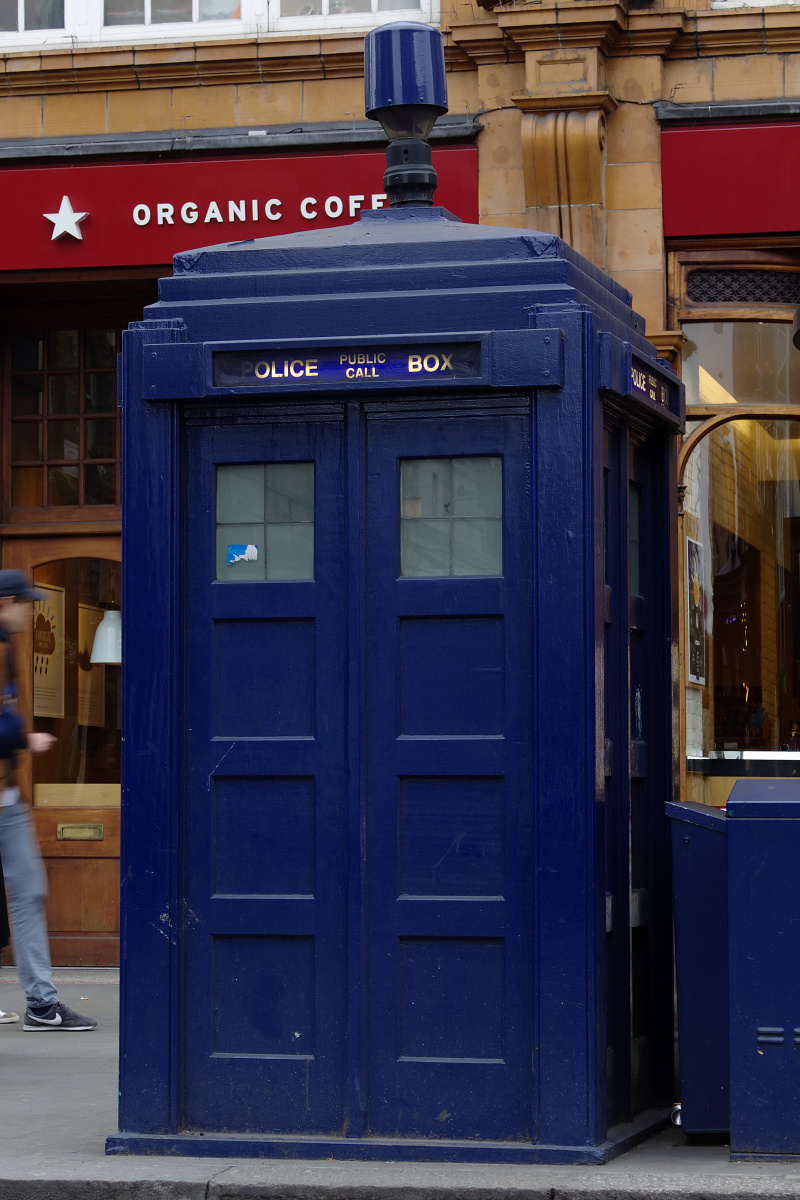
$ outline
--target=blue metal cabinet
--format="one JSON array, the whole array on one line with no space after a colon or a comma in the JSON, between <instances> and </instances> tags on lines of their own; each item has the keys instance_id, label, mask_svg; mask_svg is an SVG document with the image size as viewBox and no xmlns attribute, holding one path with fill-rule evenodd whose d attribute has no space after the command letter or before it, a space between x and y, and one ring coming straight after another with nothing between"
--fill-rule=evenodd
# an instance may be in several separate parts
<instances>
[{"instance_id":1,"label":"blue metal cabinet","mask_svg":"<svg viewBox=\"0 0 800 1200\"><path fill-rule=\"evenodd\" d=\"M157 302L125 335L121 369L124 440L125 680L121 1126L108 1151L525 1162L603 1161L656 1126L671 1098L668 861L664 807L673 785L670 640L675 612L674 450L684 411L680 383L654 356L625 292L553 236L463 224L437 208L367 212L355 226L179 254ZM629 530L633 502L642 520L635 540Z\"/></svg>"},{"instance_id":2,"label":"blue metal cabinet","mask_svg":"<svg viewBox=\"0 0 800 1200\"><path fill-rule=\"evenodd\" d=\"M674 903L675 956L681 1092L681 1125L688 1134L728 1133L729 1126L728 929L726 814L694 803L669 803L666 811L671 820Z\"/></svg>"},{"instance_id":3,"label":"blue metal cabinet","mask_svg":"<svg viewBox=\"0 0 800 1200\"><path fill-rule=\"evenodd\" d=\"M796 780L742 780L735 784L728 802L728 850L730 978L730 1125L732 1158L800 1156L800 1115L797 1099L800 1094L800 876L797 866L800 856L800 786Z\"/></svg>"}]
</instances>

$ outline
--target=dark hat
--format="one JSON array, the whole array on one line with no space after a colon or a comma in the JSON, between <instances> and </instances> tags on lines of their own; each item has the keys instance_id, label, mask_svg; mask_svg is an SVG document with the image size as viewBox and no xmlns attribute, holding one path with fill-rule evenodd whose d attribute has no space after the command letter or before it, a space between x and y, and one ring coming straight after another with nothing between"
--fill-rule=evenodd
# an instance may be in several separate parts
<instances>
[{"instance_id":1,"label":"dark hat","mask_svg":"<svg viewBox=\"0 0 800 1200\"><path fill-rule=\"evenodd\" d=\"M13 569L0 570L0 598L8 597L21 598L28 600L43 600L45 594L33 587L30 577L22 571Z\"/></svg>"}]
</instances>

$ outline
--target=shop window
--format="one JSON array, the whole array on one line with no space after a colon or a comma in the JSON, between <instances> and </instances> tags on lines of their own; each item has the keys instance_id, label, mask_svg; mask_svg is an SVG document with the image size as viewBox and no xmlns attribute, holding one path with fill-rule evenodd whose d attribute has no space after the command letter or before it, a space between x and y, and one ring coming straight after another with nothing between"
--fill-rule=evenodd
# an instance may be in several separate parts
<instances>
[{"instance_id":1,"label":"shop window","mask_svg":"<svg viewBox=\"0 0 800 1200\"><path fill-rule=\"evenodd\" d=\"M315 31L319 29L363 29L405 16L419 21L434 22L438 21L438 5L432 0L89 0L88 5L78 5L77 0L0 0L0 33L5 44L15 46L46 44L50 47L66 44L106 41L118 42L123 31L125 41L135 43L138 35L148 40L193 37L197 31L212 36L291 31Z\"/></svg>"},{"instance_id":2,"label":"shop window","mask_svg":"<svg viewBox=\"0 0 800 1200\"><path fill-rule=\"evenodd\" d=\"M767 419L732 420L711 430L694 448L684 470L684 534L687 799L722 806L737 776L800 775L800 420Z\"/></svg>"},{"instance_id":3,"label":"shop window","mask_svg":"<svg viewBox=\"0 0 800 1200\"><path fill-rule=\"evenodd\" d=\"M792 346L792 325L786 322L721 320L711 321L683 322L682 329L688 340L682 352L682 377L686 387L687 411L697 406L719 408L725 405L779 405L800 403L800 355ZM800 276L787 276L796 281Z\"/></svg>"},{"instance_id":4,"label":"shop window","mask_svg":"<svg viewBox=\"0 0 800 1200\"><path fill-rule=\"evenodd\" d=\"M120 341L120 330L109 327L14 331L11 335L9 384L10 390L9 443L10 467L10 506L15 509L114 506L120 503L120 433L116 394L116 356Z\"/></svg>"},{"instance_id":5,"label":"shop window","mask_svg":"<svg viewBox=\"0 0 800 1200\"><path fill-rule=\"evenodd\" d=\"M47 563L34 569L34 581L41 594L34 607L33 686L33 729L50 733L58 739L51 750L33 758L33 801L35 806L87 808L118 807L120 803L120 760L121 718L120 665L90 662L95 635L107 609L120 609L121 591L120 563L102 559L74 558Z\"/></svg>"}]
</instances>

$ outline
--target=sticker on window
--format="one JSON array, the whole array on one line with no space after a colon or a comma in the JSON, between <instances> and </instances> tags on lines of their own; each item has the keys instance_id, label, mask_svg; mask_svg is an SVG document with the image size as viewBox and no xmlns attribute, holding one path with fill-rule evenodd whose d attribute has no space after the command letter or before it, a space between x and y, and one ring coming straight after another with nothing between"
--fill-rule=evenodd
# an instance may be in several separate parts
<instances>
[{"instance_id":1,"label":"sticker on window","mask_svg":"<svg viewBox=\"0 0 800 1200\"><path fill-rule=\"evenodd\" d=\"M258 560L258 546L251 544L229 544L227 550L227 566L240 562L254 562Z\"/></svg>"}]
</instances>

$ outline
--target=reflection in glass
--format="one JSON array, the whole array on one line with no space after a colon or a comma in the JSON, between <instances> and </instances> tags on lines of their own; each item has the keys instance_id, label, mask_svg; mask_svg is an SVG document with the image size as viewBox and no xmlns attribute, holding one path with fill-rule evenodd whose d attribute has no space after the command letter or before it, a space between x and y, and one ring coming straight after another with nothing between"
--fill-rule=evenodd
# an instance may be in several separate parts
<instances>
[{"instance_id":1,"label":"reflection in glass","mask_svg":"<svg viewBox=\"0 0 800 1200\"><path fill-rule=\"evenodd\" d=\"M44 595L36 610L37 627L43 635L34 648L33 704L34 730L53 734L57 740L50 751L36 756L33 765L34 805L58 808L99 808L120 805L120 666L89 663L94 636L106 609L121 607L120 564L102 559L75 558L58 560L34 568L34 582Z\"/></svg>"},{"instance_id":2,"label":"reflection in glass","mask_svg":"<svg viewBox=\"0 0 800 1200\"><path fill-rule=\"evenodd\" d=\"M109 464L92 464L84 467L84 504L90 505L99 504L107 504L112 505L116 503L116 466Z\"/></svg>"},{"instance_id":3,"label":"reflection in glass","mask_svg":"<svg viewBox=\"0 0 800 1200\"><path fill-rule=\"evenodd\" d=\"M412 577L501 575L502 571L502 459L498 456L466 456L453 458L404 459L400 467L400 559L402 576Z\"/></svg>"},{"instance_id":4,"label":"reflection in glass","mask_svg":"<svg viewBox=\"0 0 800 1200\"><path fill-rule=\"evenodd\" d=\"M89 413L114 413L116 408L115 381L114 375L110 373L87 373L84 377L84 412Z\"/></svg>"},{"instance_id":5,"label":"reflection in glass","mask_svg":"<svg viewBox=\"0 0 800 1200\"><path fill-rule=\"evenodd\" d=\"M0 0L0 31L18 31L18 7L17 0Z\"/></svg>"},{"instance_id":6,"label":"reflection in glass","mask_svg":"<svg viewBox=\"0 0 800 1200\"><path fill-rule=\"evenodd\" d=\"M225 523L238 522L264 522L264 464L231 464L217 466L216 483L216 518L218 522Z\"/></svg>"},{"instance_id":7,"label":"reflection in glass","mask_svg":"<svg viewBox=\"0 0 800 1200\"><path fill-rule=\"evenodd\" d=\"M25 30L50 29L64 29L64 0L24 0L24 26Z\"/></svg>"},{"instance_id":8,"label":"reflection in glass","mask_svg":"<svg viewBox=\"0 0 800 1200\"><path fill-rule=\"evenodd\" d=\"M12 370L41 370L43 365L43 335L39 332L15 331L13 335L12 348ZM16 28L16 3L14 7L15 17L13 27Z\"/></svg>"},{"instance_id":9,"label":"reflection in glass","mask_svg":"<svg viewBox=\"0 0 800 1200\"><path fill-rule=\"evenodd\" d=\"M686 386L686 404L712 406L731 404L790 404L800 402L800 357L791 342L792 326L788 323L748 321L684 322L682 329L688 340L682 351L682 378Z\"/></svg>"},{"instance_id":10,"label":"reflection in glass","mask_svg":"<svg viewBox=\"0 0 800 1200\"><path fill-rule=\"evenodd\" d=\"M112 329L86 329L85 334L85 365L86 369L107 368L114 368L116 360L116 331Z\"/></svg>"},{"instance_id":11,"label":"reflection in glass","mask_svg":"<svg viewBox=\"0 0 800 1200\"><path fill-rule=\"evenodd\" d=\"M799 755L779 770L800 774L800 422L781 420L739 420L713 430L693 451L685 471L683 574L687 669L686 708L686 750L688 761L688 799L723 806L737 774L775 774L775 765L759 771L759 762L781 751Z\"/></svg>"},{"instance_id":12,"label":"reflection in glass","mask_svg":"<svg viewBox=\"0 0 800 1200\"><path fill-rule=\"evenodd\" d=\"M151 7L151 23L183 22L192 21L192 7L191 0L152 0Z\"/></svg>"},{"instance_id":13,"label":"reflection in glass","mask_svg":"<svg viewBox=\"0 0 800 1200\"><path fill-rule=\"evenodd\" d=\"M266 524L266 578L270 580L312 580L314 576L314 527L312 522L302 523L297 522L289 524Z\"/></svg>"},{"instance_id":14,"label":"reflection in glass","mask_svg":"<svg viewBox=\"0 0 800 1200\"><path fill-rule=\"evenodd\" d=\"M144 0L105 0L104 13L104 24L108 26L145 24Z\"/></svg>"},{"instance_id":15,"label":"reflection in glass","mask_svg":"<svg viewBox=\"0 0 800 1200\"><path fill-rule=\"evenodd\" d=\"M629 486L629 586L630 594L636 596L641 595L641 560L640 549L641 503L641 487L631 482Z\"/></svg>"},{"instance_id":16,"label":"reflection in glass","mask_svg":"<svg viewBox=\"0 0 800 1200\"><path fill-rule=\"evenodd\" d=\"M79 364L79 330L51 330L48 339L48 370L55 370L77 368Z\"/></svg>"},{"instance_id":17,"label":"reflection in glass","mask_svg":"<svg viewBox=\"0 0 800 1200\"><path fill-rule=\"evenodd\" d=\"M79 466L50 466L47 471L48 481L48 493L47 502L49 506L72 505L77 505L79 501Z\"/></svg>"},{"instance_id":18,"label":"reflection in glass","mask_svg":"<svg viewBox=\"0 0 800 1200\"><path fill-rule=\"evenodd\" d=\"M266 521L271 522L313 521L314 513L314 463L272 463L266 465Z\"/></svg>"},{"instance_id":19,"label":"reflection in glass","mask_svg":"<svg viewBox=\"0 0 800 1200\"><path fill-rule=\"evenodd\" d=\"M116 422L112 417L107 419L88 420L84 421L85 441L85 458L90 459L114 458Z\"/></svg>"},{"instance_id":20,"label":"reflection in glass","mask_svg":"<svg viewBox=\"0 0 800 1200\"><path fill-rule=\"evenodd\" d=\"M241 19L241 0L199 0L198 15L198 20Z\"/></svg>"},{"instance_id":21,"label":"reflection in glass","mask_svg":"<svg viewBox=\"0 0 800 1200\"><path fill-rule=\"evenodd\" d=\"M13 422L11 429L11 462L34 461L41 461L42 455L42 423L38 421Z\"/></svg>"},{"instance_id":22,"label":"reflection in glass","mask_svg":"<svg viewBox=\"0 0 800 1200\"><path fill-rule=\"evenodd\" d=\"M40 468L32 467L13 467L11 472L12 482L12 507L42 507L42 472Z\"/></svg>"},{"instance_id":23,"label":"reflection in glass","mask_svg":"<svg viewBox=\"0 0 800 1200\"><path fill-rule=\"evenodd\" d=\"M48 379L48 408L50 413L54 415L65 414L78 414L80 405L80 378L77 374L71 375L50 375Z\"/></svg>"},{"instance_id":24,"label":"reflection in glass","mask_svg":"<svg viewBox=\"0 0 800 1200\"><path fill-rule=\"evenodd\" d=\"M76 420L52 420L47 423L48 427L48 448L47 457L51 460L76 461L79 457L80 422Z\"/></svg>"},{"instance_id":25,"label":"reflection in glass","mask_svg":"<svg viewBox=\"0 0 800 1200\"><path fill-rule=\"evenodd\" d=\"M33 416L42 414L42 376L17 376L12 378L12 416Z\"/></svg>"}]
</instances>

